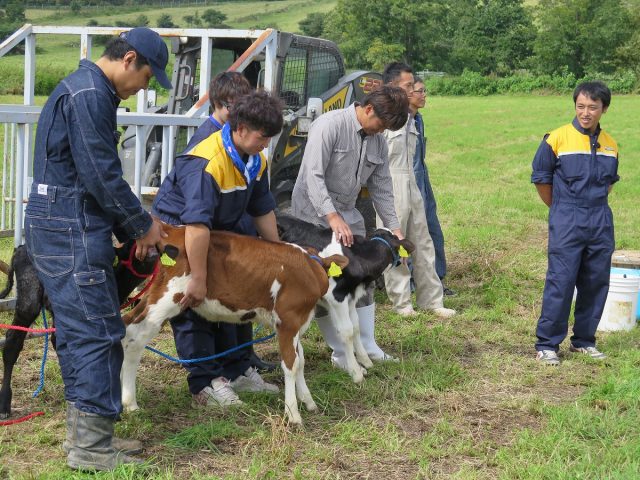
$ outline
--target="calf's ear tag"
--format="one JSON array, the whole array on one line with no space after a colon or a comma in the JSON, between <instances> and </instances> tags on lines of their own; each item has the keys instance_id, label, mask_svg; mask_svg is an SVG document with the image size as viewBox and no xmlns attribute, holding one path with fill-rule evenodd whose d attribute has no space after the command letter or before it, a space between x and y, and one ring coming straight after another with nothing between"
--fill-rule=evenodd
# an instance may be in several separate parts
<instances>
[{"instance_id":1,"label":"calf's ear tag","mask_svg":"<svg viewBox=\"0 0 640 480\"><path fill-rule=\"evenodd\" d=\"M330 268L328 270L328 276L331 277L337 277L341 275L342 271L341 267L334 262L331 262Z\"/></svg>"},{"instance_id":2,"label":"calf's ear tag","mask_svg":"<svg viewBox=\"0 0 640 480\"><path fill-rule=\"evenodd\" d=\"M409 255L405 248L401 245L398 250L400 258L408 258L409 256Z\"/></svg>"},{"instance_id":3,"label":"calf's ear tag","mask_svg":"<svg viewBox=\"0 0 640 480\"><path fill-rule=\"evenodd\" d=\"M175 259L174 261L165 251L160 258L160 260L161 264L165 266L174 266L176 263Z\"/></svg>"}]
</instances>

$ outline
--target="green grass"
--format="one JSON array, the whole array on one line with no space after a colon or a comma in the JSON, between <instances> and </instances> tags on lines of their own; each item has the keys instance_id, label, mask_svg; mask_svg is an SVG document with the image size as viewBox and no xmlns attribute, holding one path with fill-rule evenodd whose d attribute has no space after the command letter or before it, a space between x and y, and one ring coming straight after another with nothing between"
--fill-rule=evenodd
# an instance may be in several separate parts
<instances>
[{"instance_id":1,"label":"green grass","mask_svg":"<svg viewBox=\"0 0 640 480\"><path fill-rule=\"evenodd\" d=\"M428 164L446 239L449 264L448 285L460 293L445 302L461 314L445 322L425 313L408 320L391 313L385 295L378 293L378 339L385 349L401 357L402 362L373 367L362 385L354 385L346 374L330 367L328 351L314 325L305 336L306 378L321 412L314 414L302 410L304 429L288 428L283 420L283 396L242 394L245 407L228 411L191 409L184 371L154 355L145 352L139 376L139 411L125 416L117 426L117 433L144 441L151 465L91 476L69 474L61 447L64 429L62 389L58 368L53 358L47 365L46 391L34 400L42 342L29 341L17 367L13 401L17 414L42 409L47 414L20 425L0 428L0 477L31 478L327 479L351 478L392 479L632 479L640 472L640 383L637 372L640 361L640 328L627 333L598 334L600 347L610 356L605 364L569 354L564 344L560 368L543 368L534 361L534 329L539 312L546 265L546 209L530 182L531 159L544 133L572 120L572 103L570 97L483 97L429 98L425 116L428 140ZM602 123L621 145L620 181L611 195L618 248L640 250L637 216L640 172L640 142L636 130L639 96L616 96ZM154 344L172 354L172 337L166 330ZM260 354L272 360L276 358L275 344L259 345ZM282 386L281 375L271 374L265 378ZM10 257L10 242L5 242L1 258Z\"/></svg>"}]
</instances>

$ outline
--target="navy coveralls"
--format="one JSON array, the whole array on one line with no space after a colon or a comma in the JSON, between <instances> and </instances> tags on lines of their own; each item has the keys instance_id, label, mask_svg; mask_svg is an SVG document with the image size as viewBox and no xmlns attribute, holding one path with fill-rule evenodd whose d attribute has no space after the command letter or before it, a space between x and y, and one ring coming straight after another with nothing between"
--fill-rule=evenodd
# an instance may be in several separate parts
<instances>
[{"instance_id":1,"label":"navy coveralls","mask_svg":"<svg viewBox=\"0 0 640 480\"><path fill-rule=\"evenodd\" d=\"M435 267L438 277L442 280L446 275L446 269L445 240L437 214L437 205L430 181L427 166L425 162L426 148L426 142L423 119L420 113L416 113L415 118L415 122L418 133L417 147L413 161L413 167L417 185L422 195L425 207L425 210L429 233L433 242L435 253Z\"/></svg>"},{"instance_id":2,"label":"navy coveralls","mask_svg":"<svg viewBox=\"0 0 640 480\"><path fill-rule=\"evenodd\" d=\"M575 321L571 343L577 347L595 346L595 333L603 311L608 291L611 259L614 248L614 230L612 213L607 201L609 187L618 180L618 147L612 137L598 127L594 135L589 135L574 118L572 124L566 125L548 134L540 145L533 161L532 182L536 184L552 184L552 203L549 213L548 268L543 297L542 312L538 322L536 350L558 350L568 331L568 321L574 287L578 288L574 315Z\"/></svg>"},{"instance_id":3,"label":"navy coveralls","mask_svg":"<svg viewBox=\"0 0 640 480\"><path fill-rule=\"evenodd\" d=\"M98 66L88 60L81 60L79 69L64 79L51 94L41 112L36 135L32 186L25 214L25 233L28 252L51 302L56 324L56 348L65 387L65 398L82 411L116 419L121 411L120 373L123 357L121 341L126 331L120 316L113 266L112 230L118 231L120 240L143 237L152 225L152 220L122 177L123 173L117 151L117 133L116 112L119 100L111 83Z\"/></svg>"},{"instance_id":4,"label":"navy coveralls","mask_svg":"<svg viewBox=\"0 0 640 480\"><path fill-rule=\"evenodd\" d=\"M266 160L262 156L262 165L257 178L248 185L243 177L224 150L218 126L208 119L195 133L184 153L176 158L175 166L162 184L152 208L153 213L164 222L172 224L203 224L212 230L227 230L243 234L256 235L250 215L255 217L264 215L275 209L275 202L270 192L266 170ZM252 324L236 326L231 324L207 322L189 309L171 320L177 351L181 359L191 359L207 357L227 350L252 339ZM244 348L217 359L183 365L188 372L189 391L196 395L215 378L222 376L232 381L244 373L250 366L250 348Z\"/></svg>"}]
</instances>

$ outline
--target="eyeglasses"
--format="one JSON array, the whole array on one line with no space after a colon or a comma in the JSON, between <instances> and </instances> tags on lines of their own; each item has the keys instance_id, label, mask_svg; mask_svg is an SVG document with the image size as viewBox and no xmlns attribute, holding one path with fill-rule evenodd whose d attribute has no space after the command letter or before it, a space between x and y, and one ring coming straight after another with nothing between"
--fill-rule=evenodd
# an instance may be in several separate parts
<instances>
[{"instance_id":1,"label":"eyeglasses","mask_svg":"<svg viewBox=\"0 0 640 480\"><path fill-rule=\"evenodd\" d=\"M426 95L426 91L423 87L422 89L413 90L412 93L413 94L422 95Z\"/></svg>"}]
</instances>

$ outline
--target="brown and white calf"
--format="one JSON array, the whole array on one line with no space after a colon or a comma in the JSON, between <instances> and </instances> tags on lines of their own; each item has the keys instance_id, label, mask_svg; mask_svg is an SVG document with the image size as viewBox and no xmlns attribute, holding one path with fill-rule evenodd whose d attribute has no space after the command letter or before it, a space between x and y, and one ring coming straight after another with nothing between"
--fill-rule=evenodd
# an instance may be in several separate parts
<instances>
[{"instance_id":1,"label":"brown and white calf","mask_svg":"<svg viewBox=\"0 0 640 480\"><path fill-rule=\"evenodd\" d=\"M277 334L285 381L285 412L291 422L297 424L302 423L297 404L298 396L310 412L317 409L304 379L304 356L300 337L306 330L313 316L315 304L327 291L329 285L327 270L333 261L343 268L349 263L345 256L337 255L322 259L312 257L300 247L285 243L272 242L228 232L212 231L207 261L207 292L204 302L193 310L207 320L214 322L221 321L231 323L258 322L270 326ZM190 270L184 247L185 228L165 226L168 236L164 241L180 250L173 266L162 266L154 282L136 307L123 317L127 330L123 340L124 360L122 371L122 401L126 411L137 410L135 379L136 373L144 347L160 330L165 321L177 315L190 277Z\"/></svg>"}]
</instances>

